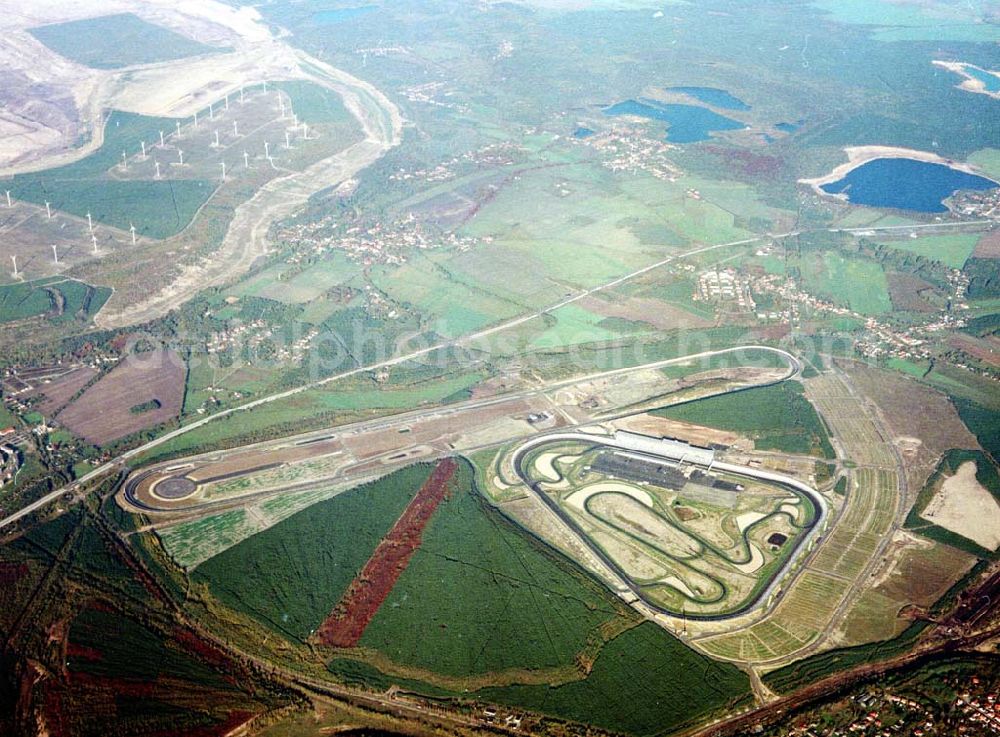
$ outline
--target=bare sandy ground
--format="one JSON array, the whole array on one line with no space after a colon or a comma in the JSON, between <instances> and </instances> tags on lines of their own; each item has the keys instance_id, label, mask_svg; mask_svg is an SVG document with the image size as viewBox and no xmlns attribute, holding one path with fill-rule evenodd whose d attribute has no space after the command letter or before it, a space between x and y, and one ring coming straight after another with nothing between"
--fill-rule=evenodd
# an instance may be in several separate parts
<instances>
[{"instance_id":1,"label":"bare sandy ground","mask_svg":"<svg viewBox=\"0 0 1000 737\"><path fill-rule=\"evenodd\" d=\"M238 208L221 246L209 261L183 266L178 278L137 306L123 304L113 296L95 320L102 327L117 327L156 318L193 296L199 289L231 281L270 249L267 234L273 223L296 212L314 192L347 181L400 141L403 121L397 107L372 85L294 49L273 34L253 7L235 8L217 0L34 0L28 8L13 0L0 0L0 31L7 42L0 46L0 65L25 77L25 86L45 85L47 99L65 95L77 121L63 130L32 124L29 117L7 104L0 105L0 132L10 133L0 145L0 176L41 170L83 159L103 144L103 116L110 108L152 116L186 117L246 85L268 80L307 79L338 93L363 130L363 140L305 170L274 179ZM233 51L117 70L93 70L60 57L35 39L27 30L40 25L127 11L208 45L229 47ZM83 137L85 145L74 146Z\"/></svg>"},{"instance_id":2,"label":"bare sandy ground","mask_svg":"<svg viewBox=\"0 0 1000 737\"><path fill-rule=\"evenodd\" d=\"M934 60L934 65L955 73L963 77L963 81L956 85L958 88L972 93L983 94L995 99L1000 99L1000 92L991 91L987 90L985 83L979 79L972 76L966 72L967 68L973 68L988 73L992 73L991 71L971 64L938 60Z\"/></svg>"},{"instance_id":3,"label":"bare sandy ground","mask_svg":"<svg viewBox=\"0 0 1000 737\"><path fill-rule=\"evenodd\" d=\"M944 158L935 153L899 147L881 146L858 146L843 148L849 160L835 168L829 173L818 178L800 179L799 183L811 186L818 195L846 200L846 195L832 195L824 191L821 187L838 181L855 169L873 160L884 158L903 158L926 162L946 165L959 171L988 178L983 172L969 164Z\"/></svg>"},{"instance_id":4,"label":"bare sandy ground","mask_svg":"<svg viewBox=\"0 0 1000 737\"><path fill-rule=\"evenodd\" d=\"M37 89L27 99L9 84L0 89L0 102L6 114L25 107L37 114L37 105L66 96L75 108L72 124L53 127L34 121L41 129L35 135L6 139L0 147L0 175L37 171L84 158L103 143L102 116L108 108L150 115L188 115L208 101L198 93L210 87L224 92L247 82L258 82L267 74L295 68L294 51L273 37L254 8L237 9L215 0L34 0L30 3L0 0L0 29L5 43L0 44L0 64L9 78L23 79L44 89L44 100L39 100ZM232 48L232 52L117 70L94 70L66 59L33 38L28 29L43 25L117 13L130 13L211 46ZM74 146L79 139L87 140L83 146Z\"/></svg>"},{"instance_id":5,"label":"bare sandy ground","mask_svg":"<svg viewBox=\"0 0 1000 737\"><path fill-rule=\"evenodd\" d=\"M925 519L977 543L990 550L996 550L1000 543L1000 506L991 494L976 479L977 466L973 461L963 462L953 476L946 479L921 516Z\"/></svg>"},{"instance_id":6,"label":"bare sandy ground","mask_svg":"<svg viewBox=\"0 0 1000 737\"><path fill-rule=\"evenodd\" d=\"M752 441L736 433L724 431L660 417L649 414L640 414L617 419L609 422L610 427L646 434L677 438L699 445L719 444L736 447L750 451L753 447Z\"/></svg>"}]
</instances>

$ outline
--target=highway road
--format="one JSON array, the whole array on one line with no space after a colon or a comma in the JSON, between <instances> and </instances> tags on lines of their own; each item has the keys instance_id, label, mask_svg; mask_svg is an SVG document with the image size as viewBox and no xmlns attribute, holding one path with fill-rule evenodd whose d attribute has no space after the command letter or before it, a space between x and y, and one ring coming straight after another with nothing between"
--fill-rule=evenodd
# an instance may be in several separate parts
<instances>
[{"instance_id":1,"label":"highway road","mask_svg":"<svg viewBox=\"0 0 1000 737\"><path fill-rule=\"evenodd\" d=\"M702 352L625 368L613 369L547 383L541 386L488 398L410 411L303 433L299 435L269 440L228 450L217 450L162 462L129 477L125 490L127 501L138 509L150 512L168 512L180 514L201 510L243 505L255 498L293 490L300 491L332 481L342 482L353 477L338 472L334 477L306 482L279 489L270 489L256 494L215 500L183 507L176 506L156 507L136 497L135 490L144 477L161 470L196 466L202 462L216 462L232 454L303 445L323 439L343 438L385 430L393 430L425 420L456 417L495 406L548 394L577 385L719 356L751 351L770 352L782 358L788 366L787 372L778 379L723 391L730 393L781 382L798 375L801 367L797 359L787 351L763 345L748 345ZM514 436L476 448L463 448L463 454L517 440ZM383 466L385 473L397 466L413 463L417 459L405 458L396 463ZM452 453L448 450L438 454L422 455L419 460L427 460ZM387 454L399 454L404 448L388 450Z\"/></svg>"},{"instance_id":2,"label":"highway road","mask_svg":"<svg viewBox=\"0 0 1000 737\"><path fill-rule=\"evenodd\" d=\"M678 260L720 249L801 235L809 231L790 231L790 232L704 246L677 253L617 278L588 289L582 290L543 309L501 323L495 326L455 339L446 341L385 360L358 367L287 390L256 399L246 403L205 417L178 428L118 456L103 464L73 483L59 488L0 520L1 529L46 506L68 492L72 492L118 468L128 460L217 419L287 398L306 391L354 376L405 363L446 348L466 346L487 337L541 318L545 314L605 290L613 288ZM948 223L932 224L922 227L929 228L944 228L975 224L980 221L966 222L957 221ZM879 228L867 228L866 232L890 231L897 230L899 226L887 226ZM839 228L820 229L825 232L839 232Z\"/></svg>"}]
</instances>

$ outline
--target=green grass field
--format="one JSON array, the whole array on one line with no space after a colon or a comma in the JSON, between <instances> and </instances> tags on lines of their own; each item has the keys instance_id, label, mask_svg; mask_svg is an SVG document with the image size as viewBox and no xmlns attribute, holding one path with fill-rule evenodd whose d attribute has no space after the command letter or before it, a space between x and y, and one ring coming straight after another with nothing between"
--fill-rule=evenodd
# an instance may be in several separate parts
<instances>
[{"instance_id":1,"label":"green grass field","mask_svg":"<svg viewBox=\"0 0 1000 737\"><path fill-rule=\"evenodd\" d=\"M517 685L494 687L459 694L408 679L387 676L366 663L340 658L331 661L330 669L345 681L384 691L393 685L435 698L475 698L484 702L528 709L551 717L595 725L619 733L641 736L667 734L704 719L712 713L732 708L749 698L749 681L735 666L716 663L696 653L653 623L646 622L615 637L604 646L587 677L559 685Z\"/></svg>"},{"instance_id":2,"label":"green grass field","mask_svg":"<svg viewBox=\"0 0 1000 737\"><path fill-rule=\"evenodd\" d=\"M754 439L756 447L763 450L778 450L791 453L810 453L827 458L835 458L825 427L813 407L804 397L802 386L796 382L784 382L777 385L755 388L657 410L652 413L664 417L746 434Z\"/></svg>"},{"instance_id":3,"label":"green grass field","mask_svg":"<svg viewBox=\"0 0 1000 737\"><path fill-rule=\"evenodd\" d=\"M353 118L344 106L341 97L332 91L311 82L299 81L284 81L276 85L291 98L292 106L300 121L313 125L350 122Z\"/></svg>"},{"instance_id":4,"label":"green grass field","mask_svg":"<svg viewBox=\"0 0 1000 737\"><path fill-rule=\"evenodd\" d=\"M441 504L424 533L422 544L365 632L360 644L386 654L394 663L458 677L486 674L507 670L570 667L592 637L600 641L600 625L620 615L620 608L592 581L528 539L475 495L471 466L464 462L454 480L455 494Z\"/></svg>"},{"instance_id":5,"label":"green grass field","mask_svg":"<svg viewBox=\"0 0 1000 737\"><path fill-rule=\"evenodd\" d=\"M920 238L889 241L883 244L892 248L916 254L928 259L939 261L952 268L961 269L974 250L982 235L957 233L948 235L934 236L924 236Z\"/></svg>"},{"instance_id":6,"label":"green grass field","mask_svg":"<svg viewBox=\"0 0 1000 737\"><path fill-rule=\"evenodd\" d=\"M20 320L47 315L55 322L65 322L77 319L88 320L97 313L111 295L111 290L106 288L95 288L79 281L54 277L28 282L0 286L0 323ZM61 299L61 312L58 306Z\"/></svg>"},{"instance_id":7,"label":"green grass field","mask_svg":"<svg viewBox=\"0 0 1000 737\"><path fill-rule=\"evenodd\" d=\"M520 706L554 716L592 724L614 731L637 735L656 735L674 732L685 725L694 723L711 713L733 705L750 695L748 678L734 666L714 662L698 654L651 622L647 622L620 635L605 646L587 679L555 687L539 686L514 686L480 691L476 695L485 700Z\"/></svg>"},{"instance_id":8,"label":"green grass field","mask_svg":"<svg viewBox=\"0 0 1000 737\"><path fill-rule=\"evenodd\" d=\"M968 162L977 166L985 173L992 178L1000 178L1000 148L987 148L975 152L967 158Z\"/></svg>"},{"instance_id":9,"label":"green grass field","mask_svg":"<svg viewBox=\"0 0 1000 737\"><path fill-rule=\"evenodd\" d=\"M454 677L481 676L504 671L535 671L546 668L574 669L582 652L598 656L588 677L559 685L490 687L474 693L478 699L527 708L562 718L588 722L634 734L651 734L668 730L746 696L748 685L745 676L732 666L715 664L692 651L656 625L647 624L631 627L603 644L602 626L625 615L614 597L567 561L530 539L486 503L474 492L471 466L463 462L452 497L443 502L425 530L422 544L362 637L361 646L378 651L403 668L415 668ZM400 681L363 667L359 673L373 685ZM407 681L403 686L434 695L438 690Z\"/></svg>"},{"instance_id":10,"label":"green grass field","mask_svg":"<svg viewBox=\"0 0 1000 737\"><path fill-rule=\"evenodd\" d=\"M1000 411L959 397L952 397L962 420L976 437L981 445L992 457L995 463L1000 464Z\"/></svg>"},{"instance_id":11,"label":"green grass field","mask_svg":"<svg viewBox=\"0 0 1000 737\"><path fill-rule=\"evenodd\" d=\"M844 306L865 315L883 314L892 310L892 304L889 296L887 279L881 267L875 262L845 257L834 251L828 251L821 257L803 259L800 265L803 284L806 291Z\"/></svg>"},{"instance_id":12,"label":"green grass field","mask_svg":"<svg viewBox=\"0 0 1000 737\"><path fill-rule=\"evenodd\" d=\"M108 171L118 164L123 151L134 152L139 149L140 141L156 141L160 130L171 131L175 120L115 112L109 116L105 125L103 145L90 155L74 163L36 173L15 175L9 185L13 197L42 205L48 200L54 210L61 210L82 218L90 211L95 221L126 230L134 223L139 234L155 238L165 238L182 230L214 191L215 183L201 180L118 180L108 176Z\"/></svg>"},{"instance_id":13,"label":"green grass field","mask_svg":"<svg viewBox=\"0 0 1000 737\"><path fill-rule=\"evenodd\" d=\"M66 58L89 67L99 69L116 69L129 66L161 62L227 50L204 45L161 26L149 23L130 13L123 13L36 27L29 30L39 41Z\"/></svg>"},{"instance_id":14,"label":"green grass field","mask_svg":"<svg viewBox=\"0 0 1000 737\"><path fill-rule=\"evenodd\" d=\"M539 349L553 348L584 343L613 340L628 332L644 332L650 329L648 325L641 323L631 323L632 331L626 321L611 321L574 304L569 304L549 314L556 323L546 329L531 342L530 347ZM614 325L622 326L623 330L610 329Z\"/></svg>"}]
</instances>

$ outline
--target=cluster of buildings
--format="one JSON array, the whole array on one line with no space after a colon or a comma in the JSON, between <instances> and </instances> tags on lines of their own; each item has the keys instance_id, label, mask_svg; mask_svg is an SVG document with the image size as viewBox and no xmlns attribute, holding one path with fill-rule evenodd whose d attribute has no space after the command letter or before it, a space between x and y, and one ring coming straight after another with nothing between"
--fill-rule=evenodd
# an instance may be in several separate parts
<instances>
[{"instance_id":1,"label":"cluster of buildings","mask_svg":"<svg viewBox=\"0 0 1000 737\"><path fill-rule=\"evenodd\" d=\"M521 146L508 141L488 144L479 148L451 158L430 169L423 168L411 170L402 167L389 176L389 181L416 181L430 183L445 181L456 178L459 174L456 169L498 168L515 164L523 151Z\"/></svg>"},{"instance_id":2,"label":"cluster of buildings","mask_svg":"<svg viewBox=\"0 0 1000 737\"><path fill-rule=\"evenodd\" d=\"M717 303L728 303L733 305L741 312L755 312L757 305L752 296L748 282L733 267L724 269L713 269L703 272L698 277L697 290L693 300Z\"/></svg>"},{"instance_id":3,"label":"cluster of buildings","mask_svg":"<svg viewBox=\"0 0 1000 737\"><path fill-rule=\"evenodd\" d=\"M849 707L838 711L842 715L841 719L797 723L777 732L784 737L895 737L927 737L940 734L952 734L938 730L933 714L923 705L914 700L886 693L865 693L855 697Z\"/></svg>"},{"instance_id":4,"label":"cluster of buildings","mask_svg":"<svg viewBox=\"0 0 1000 737\"><path fill-rule=\"evenodd\" d=\"M319 332L316 328L310 327L299 335L290 338L277 332L266 320L259 319L247 322L232 321L226 330L213 333L206 342L206 352L211 355L227 353L264 358L269 361L295 363L301 361L306 355ZM267 347L267 356L264 355L263 347Z\"/></svg>"},{"instance_id":5,"label":"cluster of buildings","mask_svg":"<svg viewBox=\"0 0 1000 737\"><path fill-rule=\"evenodd\" d=\"M948 280L953 290L952 300L953 306L959 309L970 309L966 301L966 295L970 280L968 276L960 270L956 269L952 269L948 275Z\"/></svg>"},{"instance_id":6,"label":"cluster of buildings","mask_svg":"<svg viewBox=\"0 0 1000 737\"><path fill-rule=\"evenodd\" d=\"M20 454L15 446L3 442L0 446L0 488L13 481L20 467ZM14 427L0 429L0 436L10 435L16 433Z\"/></svg>"},{"instance_id":7,"label":"cluster of buildings","mask_svg":"<svg viewBox=\"0 0 1000 737\"><path fill-rule=\"evenodd\" d=\"M806 308L829 315L852 318L864 324L866 332L856 340L857 350L867 358L896 358L913 361L927 360L935 355L929 348L928 343L936 333L959 330L966 325L966 319L949 311L943 311L931 316L924 322L902 328L886 320L862 314L851 309L821 299L799 288L794 279L772 274L764 274L752 278L749 283L750 293L774 295L784 303L783 310L757 311L757 319L795 322ZM948 276L952 288L951 303L957 309L967 308L964 298L969 282L967 277L959 271L954 271ZM711 295L727 295L733 293L729 285L737 279L726 276L715 288L714 276L709 276L705 283ZM712 272L706 272L699 280L699 293L705 300L701 279ZM959 366L974 371L973 367L963 365Z\"/></svg>"},{"instance_id":8,"label":"cluster of buildings","mask_svg":"<svg viewBox=\"0 0 1000 737\"><path fill-rule=\"evenodd\" d=\"M369 284L364 285L365 305L365 309L367 314L377 319L396 319L399 315L399 310L396 304L377 289Z\"/></svg>"},{"instance_id":9,"label":"cluster of buildings","mask_svg":"<svg viewBox=\"0 0 1000 737\"><path fill-rule=\"evenodd\" d=\"M955 700L955 706L969 724L971 728L967 731L971 734L1000 734L1000 703L996 693L988 693L981 697L965 692ZM972 681L974 686L979 686L979 677L973 676Z\"/></svg>"},{"instance_id":10,"label":"cluster of buildings","mask_svg":"<svg viewBox=\"0 0 1000 737\"><path fill-rule=\"evenodd\" d=\"M963 218L991 219L1000 221L1000 187L988 190L978 191L962 191L953 196L948 204L953 215Z\"/></svg>"},{"instance_id":11,"label":"cluster of buildings","mask_svg":"<svg viewBox=\"0 0 1000 737\"><path fill-rule=\"evenodd\" d=\"M488 708L483 710L482 715L484 721L491 724L500 724L510 730L516 731L521 727L522 717L512 714L504 716L500 714L494 709Z\"/></svg>"},{"instance_id":12,"label":"cluster of buildings","mask_svg":"<svg viewBox=\"0 0 1000 737\"><path fill-rule=\"evenodd\" d=\"M509 40L503 40L499 45L496 53L493 58L493 62L508 58L513 54L514 48L513 42Z\"/></svg>"},{"instance_id":13,"label":"cluster of buildings","mask_svg":"<svg viewBox=\"0 0 1000 737\"><path fill-rule=\"evenodd\" d=\"M676 182L684 173L670 160L669 155L676 147L663 141L650 138L642 127L616 126L610 130L575 140L606 154L602 162L604 167L615 172L626 172L632 174L643 172L662 180Z\"/></svg>"},{"instance_id":14,"label":"cluster of buildings","mask_svg":"<svg viewBox=\"0 0 1000 737\"><path fill-rule=\"evenodd\" d=\"M426 229L411 212L405 218L391 224L378 223L370 227L355 226L340 231L333 216L328 216L315 222L291 226L282 232L282 238L297 248L286 260L286 264L301 264L311 257L321 256L332 251L341 251L353 260L366 266L379 264L392 265L401 265L407 262L412 251L448 247L462 252L489 240L460 236L453 232L442 233L436 229Z\"/></svg>"},{"instance_id":15,"label":"cluster of buildings","mask_svg":"<svg viewBox=\"0 0 1000 737\"><path fill-rule=\"evenodd\" d=\"M435 81L403 88L399 93L410 102L425 104L445 108L454 109L460 112L468 112L468 106L457 102L439 100L438 97L450 97L455 94L453 90L445 90L446 82L442 81ZM384 55L388 55L393 50L399 49L399 47L383 47L388 49ZM400 49L401 54L406 50Z\"/></svg>"}]
</instances>

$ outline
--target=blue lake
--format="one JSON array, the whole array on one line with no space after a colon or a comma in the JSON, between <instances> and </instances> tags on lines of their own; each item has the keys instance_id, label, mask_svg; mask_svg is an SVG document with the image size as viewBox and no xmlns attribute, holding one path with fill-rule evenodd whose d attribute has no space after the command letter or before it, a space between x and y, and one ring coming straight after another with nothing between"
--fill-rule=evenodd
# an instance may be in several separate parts
<instances>
[{"instance_id":1,"label":"blue lake","mask_svg":"<svg viewBox=\"0 0 1000 737\"><path fill-rule=\"evenodd\" d=\"M718 114L701 106L678 104L662 104L651 101L626 100L606 108L602 111L608 116L626 115L637 116L668 123L668 127L666 139L674 143L691 143L708 140L714 131L738 130L745 128L744 124Z\"/></svg>"},{"instance_id":2,"label":"blue lake","mask_svg":"<svg viewBox=\"0 0 1000 737\"><path fill-rule=\"evenodd\" d=\"M964 68L967 74L984 83L986 91L993 92L1000 92L1000 78L995 75L977 68L969 67Z\"/></svg>"},{"instance_id":3,"label":"blue lake","mask_svg":"<svg viewBox=\"0 0 1000 737\"><path fill-rule=\"evenodd\" d=\"M571 134L576 138L580 139L588 137L594 134L595 131L589 128L585 127L579 127Z\"/></svg>"},{"instance_id":4,"label":"blue lake","mask_svg":"<svg viewBox=\"0 0 1000 737\"><path fill-rule=\"evenodd\" d=\"M689 95L706 104L725 109L741 111L746 111L752 108L738 98L726 91L718 88L708 87L698 87L678 86L667 88L667 91Z\"/></svg>"},{"instance_id":5,"label":"blue lake","mask_svg":"<svg viewBox=\"0 0 1000 737\"><path fill-rule=\"evenodd\" d=\"M851 203L881 208L901 209L929 213L938 213L948 211L942 202L958 190L986 190L995 188L999 185L991 180L957 170L945 165L902 158L880 158L867 163L853 170L839 181L821 186L824 191L831 194L845 193Z\"/></svg>"},{"instance_id":6,"label":"blue lake","mask_svg":"<svg viewBox=\"0 0 1000 737\"><path fill-rule=\"evenodd\" d=\"M313 14L312 20L319 24L331 24L340 23L364 15L377 9L378 5L365 5L360 6L319 11Z\"/></svg>"}]
</instances>

